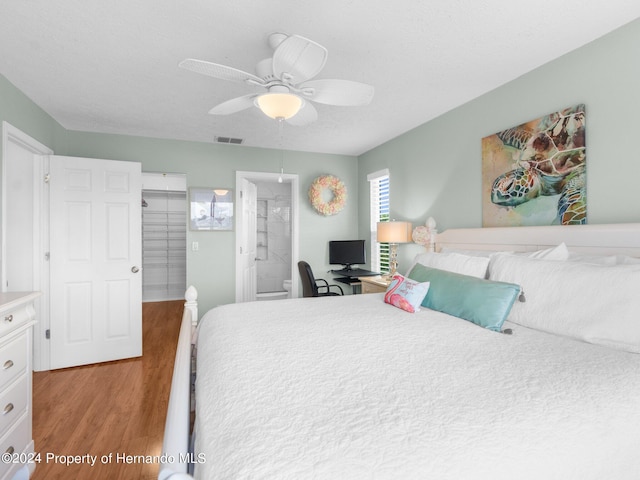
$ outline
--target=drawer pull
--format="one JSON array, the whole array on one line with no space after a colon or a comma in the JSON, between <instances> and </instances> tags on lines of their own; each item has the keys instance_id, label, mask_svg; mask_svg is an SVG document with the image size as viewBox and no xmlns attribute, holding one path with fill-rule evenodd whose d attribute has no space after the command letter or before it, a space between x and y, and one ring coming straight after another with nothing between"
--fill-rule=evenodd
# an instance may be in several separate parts
<instances>
[{"instance_id":1,"label":"drawer pull","mask_svg":"<svg viewBox=\"0 0 640 480\"><path fill-rule=\"evenodd\" d=\"M3 415L5 415L11 412L14 408L14 407L13 403L8 403L5 407L3 411Z\"/></svg>"},{"instance_id":2,"label":"drawer pull","mask_svg":"<svg viewBox=\"0 0 640 480\"><path fill-rule=\"evenodd\" d=\"M10 446L6 449L5 454L9 454L10 455L14 453L15 451L14 447L12 446Z\"/></svg>"},{"instance_id":3,"label":"drawer pull","mask_svg":"<svg viewBox=\"0 0 640 480\"><path fill-rule=\"evenodd\" d=\"M14 365L14 362L12 360L8 360L4 363L3 368L5 370L6 370L10 368Z\"/></svg>"},{"instance_id":4,"label":"drawer pull","mask_svg":"<svg viewBox=\"0 0 640 480\"><path fill-rule=\"evenodd\" d=\"M7 316L5 316L4 320L7 322L12 322L13 319L13 315L11 314Z\"/></svg>"}]
</instances>

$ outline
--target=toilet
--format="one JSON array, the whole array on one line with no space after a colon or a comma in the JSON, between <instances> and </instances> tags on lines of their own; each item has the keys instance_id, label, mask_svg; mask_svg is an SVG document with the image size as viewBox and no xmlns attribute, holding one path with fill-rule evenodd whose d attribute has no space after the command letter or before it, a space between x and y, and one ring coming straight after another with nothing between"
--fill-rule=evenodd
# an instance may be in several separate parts
<instances>
[{"instance_id":1,"label":"toilet","mask_svg":"<svg viewBox=\"0 0 640 480\"><path fill-rule=\"evenodd\" d=\"M276 300L281 299L291 298L291 280L284 280L283 285L283 291L277 291L258 293L256 295L257 300L260 301Z\"/></svg>"},{"instance_id":2,"label":"toilet","mask_svg":"<svg viewBox=\"0 0 640 480\"><path fill-rule=\"evenodd\" d=\"M257 293L255 298L259 301L264 301L282 299L291 298L291 280L289 279L283 281L283 291L277 291Z\"/></svg>"}]
</instances>

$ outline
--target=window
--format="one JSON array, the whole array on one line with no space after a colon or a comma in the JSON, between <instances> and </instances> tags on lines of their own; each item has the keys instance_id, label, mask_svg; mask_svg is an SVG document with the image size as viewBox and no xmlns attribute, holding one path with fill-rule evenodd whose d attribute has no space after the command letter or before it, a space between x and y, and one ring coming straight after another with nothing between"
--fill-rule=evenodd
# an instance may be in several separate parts
<instances>
[{"instance_id":1,"label":"window","mask_svg":"<svg viewBox=\"0 0 640 480\"><path fill-rule=\"evenodd\" d=\"M369 174L367 178L370 186L370 227L371 239L370 243L371 247L371 270L385 273L389 273L389 243L377 243L377 222L389 221L389 171L385 169Z\"/></svg>"}]
</instances>

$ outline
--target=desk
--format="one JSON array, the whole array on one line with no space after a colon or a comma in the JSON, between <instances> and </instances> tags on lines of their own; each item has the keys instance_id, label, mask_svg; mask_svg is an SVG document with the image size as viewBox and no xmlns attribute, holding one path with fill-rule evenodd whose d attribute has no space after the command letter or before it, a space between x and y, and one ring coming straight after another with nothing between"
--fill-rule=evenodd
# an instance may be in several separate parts
<instances>
[{"instance_id":1,"label":"desk","mask_svg":"<svg viewBox=\"0 0 640 480\"><path fill-rule=\"evenodd\" d=\"M360 278L356 278L341 276L343 277L334 277L334 281L348 285L350 285L352 289L352 294L355 294L360 293L360 287L361 283L359 279Z\"/></svg>"},{"instance_id":2,"label":"desk","mask_svg":"<svg viewBox=\"0 0 640 480\"><path fill-rule=\"evenodd\" d=\"M355 294L360 293L361 279L360 277L379 276L379 273L362 269L354 269L350 270L332 270L331 273L339 276L332 278L337 282L352 286L352 293Z\"/></svg>"}]
</instances>

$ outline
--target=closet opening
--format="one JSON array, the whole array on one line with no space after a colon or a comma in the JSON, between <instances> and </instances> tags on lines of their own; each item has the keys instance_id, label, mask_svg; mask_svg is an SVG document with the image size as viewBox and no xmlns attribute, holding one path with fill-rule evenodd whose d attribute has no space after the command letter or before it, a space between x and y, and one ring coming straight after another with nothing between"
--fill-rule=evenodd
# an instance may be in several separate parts
<instances>
[{"instance_id":1,"label":"closet opening","mask_svg":"<svg viewBox=\"0 0 640 480\"><path fill-rule=\"evenodd\" d=\"M186 258L187 212L186 177L181 174L169 174L143 173L142 204L142 256L143 260L142 301L149 302L175 300L183 299L186 286Z\"/></svg>"}]
</instances>

